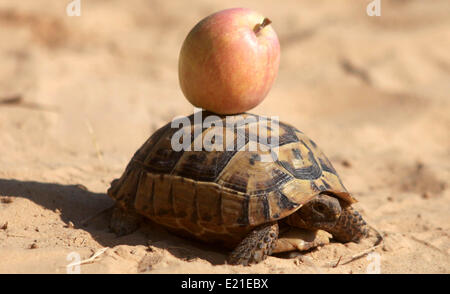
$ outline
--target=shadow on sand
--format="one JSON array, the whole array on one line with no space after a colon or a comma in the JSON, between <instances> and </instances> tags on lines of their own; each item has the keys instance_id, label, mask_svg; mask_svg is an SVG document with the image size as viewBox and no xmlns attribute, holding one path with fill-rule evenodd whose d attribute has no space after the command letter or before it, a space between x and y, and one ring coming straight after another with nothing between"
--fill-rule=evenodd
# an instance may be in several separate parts
<instances>
[{"instance_id":1,"label":"shadow on sand","mask_svg":"<svg viewBox=\"0 0 450 294\"><path fill-rule=\"evenodd\" d=\"M119 245L149 245L167 250L173 255L183 260L188 260L199 258L206 260L214 264L224 264L226 256L223 250L213 248L206 244L180 238L169 233L157 225L147 221L137 232L123 237L117 237L109 230L108 225L112 207L114 203L106 194L92 192L82 185L66 185L28 181L22 181L10 179L0 179L0 196L19 197L25 198L47 209L55 211L59 209L61 219L65 224L73 223L75 228L87 231L101 246L112 247Z\"/></svg>"}]
</instances>

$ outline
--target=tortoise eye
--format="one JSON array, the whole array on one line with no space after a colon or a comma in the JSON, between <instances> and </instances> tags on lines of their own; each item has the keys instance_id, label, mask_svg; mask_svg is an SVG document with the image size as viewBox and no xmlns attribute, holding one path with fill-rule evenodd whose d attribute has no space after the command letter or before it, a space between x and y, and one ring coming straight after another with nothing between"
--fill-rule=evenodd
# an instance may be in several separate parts
<instances>
[{"instance_id":1,"label":"tortoise eye","mask_svg":"<svg viewBox=\"0 0 450 294\"><path fill-rule=\"evenodd\" d=\"M324 205L321 203L317 203L314 207L315 210L321 213L323 213L324 212L326 208L325 205Z\"/></svg>"}]
</instances>

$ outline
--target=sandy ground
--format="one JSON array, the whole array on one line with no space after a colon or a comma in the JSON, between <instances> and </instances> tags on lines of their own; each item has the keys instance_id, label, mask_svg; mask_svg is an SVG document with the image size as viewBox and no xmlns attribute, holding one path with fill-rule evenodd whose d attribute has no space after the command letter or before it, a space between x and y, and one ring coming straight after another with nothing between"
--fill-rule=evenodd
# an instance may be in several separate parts
<instances>
[{"instance_id":1,"label":"sandy ground","mask_svg":"<svg viewBox=\"0 0 450 294\"><path fill-rule=\"evenodd\" d=\"M107 248L95 261L80 266L83 273L363 273L379 264L383 273L450 273L450 81L450 4L449 0L421 1L382 1L382 17L366 16L367 1L349 4L339 1L229 1L225 5L218 1L82 1L82 16L66 17L65 7L70 1L16 1L0 0L0 178L0 273L66 273L66 265L78 258L86 259L102 248ZM267 99L252 112L265 115L275 115L302 130L319 144L334 164L346 186L360 200L356 205L366 220L383 234L386 242L369 259L365 257L336 267L324 267L326 263L358 253L371 246L371 239L358 244L333 243L300 256L291 255L270 257L261 264L249 267L224 265L226 251L174 236L151 224L128 236L117 238L107 230L108 212L91 218L112 204L105 192L111 180L119 176L134 152L155 130L176 116L190 114L194 109L184 98L178 86L177 61L180 46L191 27L201 18L218 10L236 6L253 8L270 17L281 41L281 64L277 80Z\"/></svg>"}]
</instances>

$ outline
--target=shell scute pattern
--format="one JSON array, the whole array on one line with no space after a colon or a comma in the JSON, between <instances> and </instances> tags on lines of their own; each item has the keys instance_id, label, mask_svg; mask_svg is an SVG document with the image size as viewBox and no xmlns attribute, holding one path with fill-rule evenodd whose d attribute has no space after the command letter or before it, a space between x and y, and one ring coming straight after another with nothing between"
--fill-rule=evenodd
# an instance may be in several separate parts
<instances>
[{"instance_id":1,"label":"shell scute pattern","mask_svg":"<svg viewBox=\"0 0 450 294\"><path fill-rule=\"evenodd\" d=\"M281 219L291 214L322 191L331 190L341 193L343 198L354 201L345 189L330 162L311 140L295 128L280 122L278 130L270 123L259 129L258 115L244 114L239 120L227 121L224 116L217 116L224 126L228 126L221 132L214 132L215 142L225 142L230 137L235 147L242 145L239 151L228 150L220 151L194 151L195 144L211 132L211 128L206 128L195 122L193 114L188 118L191 123L186 129L191 130L191 151L175 151L171 146L172 137L181 127L174 128L169 124L156 131L136 153L121 178L112 184L108 194L119 202L125 207L133 205L137 212L175 231L187 232L201 239L213 239L234 242L258 225ZM279 134L279 144L277 160L273 162L265 162L260 159L263 154L271 154L266 150L259 150L243 152L252 142L269 143L273 131ZM194 133L195 128L202 129ZM203 117L209 115L204 112Z\"/></svg>"}]
</instances>

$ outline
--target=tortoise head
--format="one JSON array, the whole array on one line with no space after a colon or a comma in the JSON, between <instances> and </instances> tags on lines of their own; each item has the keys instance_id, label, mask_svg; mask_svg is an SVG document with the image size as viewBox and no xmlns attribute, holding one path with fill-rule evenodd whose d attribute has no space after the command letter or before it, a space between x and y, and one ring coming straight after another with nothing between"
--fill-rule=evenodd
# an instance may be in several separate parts
<instances>
[{"instance_id":1,"label":"tortoise head","mask_svg":"<svg viewBox=\"0 0 450 294\"><path fill-rule=\"evenodd\" d=\"M312 230L324 230L332 234L335 239L342 242L346 242L353 241L357 242L362 238L367 235L367 227L366 223L358 212L352 209L351 205L344 200L336 197L334 195L320 194L314 198L303 206L295 213L289 216L287 220L289 225L290 224L294 226Z\"/></svg>"},{"instance_id":2,"label":"tortoise head","mask_svg":"<svg viewBox=\"0 0 450 294\"><path fill-rule=\"evenodd\" d=\"M342 212L342 208L340 203L338 199L332 196L321 194L307 203L298 210L296 214L301 220L306 228L311 229L320 229L328 231L335 227L337 223Z\"/></svg>"}]
</instances>

